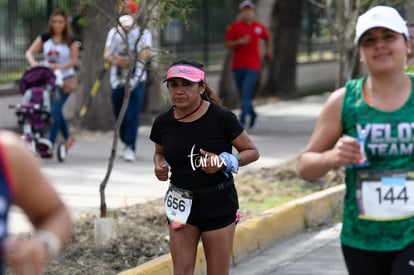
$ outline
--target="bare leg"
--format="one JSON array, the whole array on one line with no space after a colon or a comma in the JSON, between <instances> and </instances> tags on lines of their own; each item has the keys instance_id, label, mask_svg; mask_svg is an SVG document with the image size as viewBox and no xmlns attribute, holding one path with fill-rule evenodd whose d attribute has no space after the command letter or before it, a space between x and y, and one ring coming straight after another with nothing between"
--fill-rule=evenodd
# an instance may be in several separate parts
<instances>
[{"instance_id":1,"label":"bare leg","mask_svg":"<svg viewBox=\"0 0 414 275\"><path fill-rule=\"evenodd\" d=\"M200 233L197 227L187 224L186 226L178 230L174 230L169 227L170 241L170 250L172 257L174 269L174 275L190 275L194 274L195 263L197 252L197 248L200 237Z\"/></svg>"},{"instance_id":2,"label":"bare leg","mask_svg":"<svg viewBox=\"0 0 414 275\"><path fill-rule=\"evenodd\" d=\"M201 238L202 236L203 245L205 253L207 265L207 274L212 275L228 275L230 266L231 257L235 230L235 223L233 223L220 229L203 232Z\"/></svg>"}]
</instances>

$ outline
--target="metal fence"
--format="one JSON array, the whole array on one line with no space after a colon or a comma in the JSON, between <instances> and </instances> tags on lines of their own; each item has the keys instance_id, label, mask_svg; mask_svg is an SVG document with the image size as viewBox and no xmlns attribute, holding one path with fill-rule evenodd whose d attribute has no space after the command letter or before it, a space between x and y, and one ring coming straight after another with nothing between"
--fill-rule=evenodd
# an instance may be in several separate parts
<instances>
[{"instance_id":1,"label":"metal fence","mask_svg":"<svg viewBox=\"0 0 414 275\"><path fill-rule=\"evenodd\" d=\"M62 8L71 16L83 0L0 0L0 84L12 82L19 79L24 71L28 68L28 64L24 57L24 53L35 38L46 30L47 23L49 14L56 8ZM238 1L230 0L195 0L194 12L190 16L189 20L191 24L190 28L186 28L183 23L177 20L171 20L159 33L161 47L170 51L172 55L176 54L203 60L206 65L222 64L226 51L223 41L226 28L236 17ZM307 54L327 49L334 49L331 40L318 37L316 32L307 32L306 25L314 30L320 28L321 14L316 14L307 4L304 20L304 28L300 50ZM322 40L324 45L319 45Z\"/></svg>"},{"instance_id":2,"label":"metal fence","mask_svg":"<svg viewBox=\"0 0 414 275\"><path fill-rule=\"evenodd\" d=\"M62 8L70 15L75 11L77 6L81 0L0 0L0 84L10 82L19 79L22 73L28 66L27 62L24 57L24 53L35 38L46 30L49 15L55 8Z\"/></svg>"}]
</instances>

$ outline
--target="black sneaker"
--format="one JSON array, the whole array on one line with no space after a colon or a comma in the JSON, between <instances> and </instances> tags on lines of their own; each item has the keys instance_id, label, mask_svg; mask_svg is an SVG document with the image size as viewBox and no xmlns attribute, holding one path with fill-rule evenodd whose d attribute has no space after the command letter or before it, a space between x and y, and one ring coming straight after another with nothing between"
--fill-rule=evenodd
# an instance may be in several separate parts
<instances>
[{"instance_id":1,"label":"black sneaker","mask_svg":"<svg viewBox=\"0 0 414 275\"><path fill-rule=\"evenodd\" d=\"M256 128L256 124L257 114L255 113L251 115L250 123L249 125L249 129L254 129Z\"/></svg>"}]
</instances>

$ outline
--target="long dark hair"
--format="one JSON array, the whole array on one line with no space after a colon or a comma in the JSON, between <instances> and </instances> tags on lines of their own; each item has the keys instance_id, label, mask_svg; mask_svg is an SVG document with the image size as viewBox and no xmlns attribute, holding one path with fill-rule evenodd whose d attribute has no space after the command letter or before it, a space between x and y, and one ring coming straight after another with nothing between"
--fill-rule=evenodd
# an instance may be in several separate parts
<instances>
[{"instance_id":1,"label":"long dark hair","mask_svg":"<svg viewBox=\"0 0 414 275\"><path fill-rule=\"evenodd\" d=\"M206 86L205 90L201 95L202 98L207 101L215 103L219 105L223 105L223 101L217 96L207 83L206 80L202 81L200 81L199 85L202 86L204 81L205 82ZM168 67L171 67L177 65L185 65L192 66L201 70L205 72L203 64L194 60L188 59L180 59L175 61Z\"/></svg>"},{"instance_id":2,"label":"long dark hair","mask_svg":"<svg viewBox=\"0 0 414 275\"><path fill-rule=\"evenodd\" d=\"M64 18L65 22L65 28L63 29L62 38L64 43L70 44L73 40L73 33L71 27L69 23L68 17L66 13L63 9L57 9L53 11L49 17L48 25L47 27L47 31L53 36L55 33L52 26L52 20L54 16L61 16Z\"/></svg>"}]
</instances>

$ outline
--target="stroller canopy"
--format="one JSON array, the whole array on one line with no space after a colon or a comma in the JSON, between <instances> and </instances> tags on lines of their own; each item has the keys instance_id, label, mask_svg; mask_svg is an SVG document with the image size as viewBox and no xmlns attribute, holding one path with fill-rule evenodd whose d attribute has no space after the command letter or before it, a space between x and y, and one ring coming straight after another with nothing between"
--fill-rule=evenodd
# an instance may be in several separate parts
<instances>
[{"instance_id":1,"label":"stroller canopy","mask_svg":"<svg viewBox=\"0 0 414 275\"><path fill-rule=\"evenodd\" d=\"M19 86L21 93L23 93L28 89L32 87L37 87L49 84L53 87L55 86L55 81L56 77L54 73L50 68L42 66L36 66L26 71L23 75L19 82Z\"/></svg>"}]
</instances>

